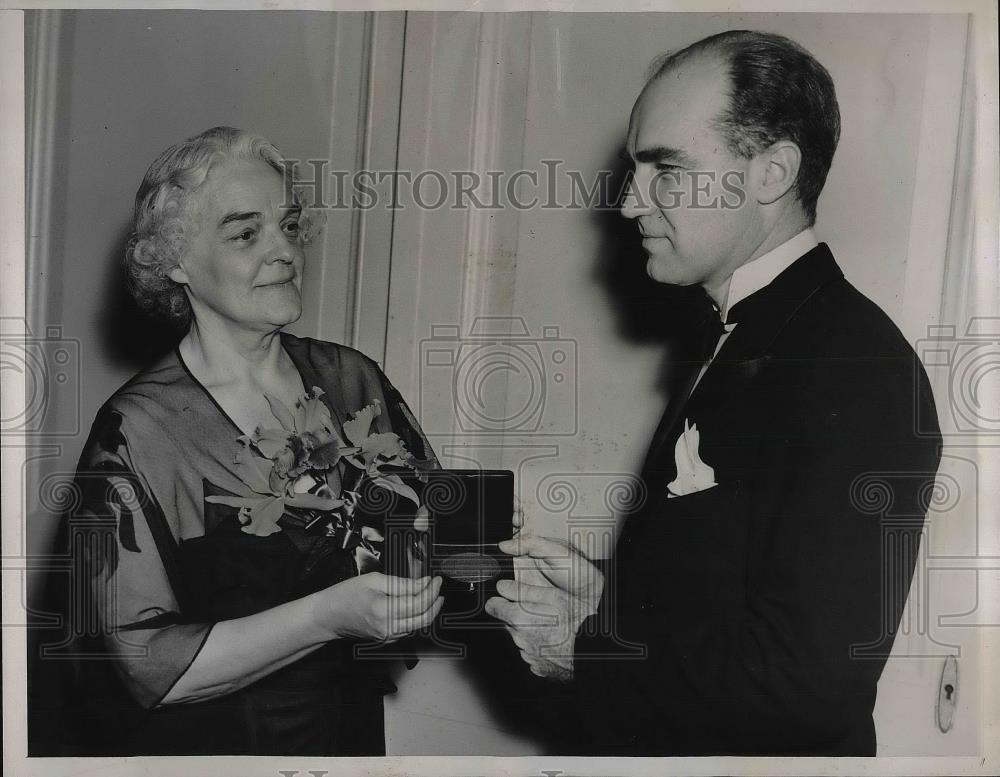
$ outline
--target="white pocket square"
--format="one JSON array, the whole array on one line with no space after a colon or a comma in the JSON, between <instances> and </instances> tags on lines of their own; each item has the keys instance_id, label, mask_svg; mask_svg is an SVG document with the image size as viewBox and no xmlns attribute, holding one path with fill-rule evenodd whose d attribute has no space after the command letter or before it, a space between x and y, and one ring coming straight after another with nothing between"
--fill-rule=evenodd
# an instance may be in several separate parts
<instances>
[{"instance_id":1,"label":"white pocket square","mask_svg":"<svg viewBox=\"0 0 1000 777\"><path fill-rule=\"evenodd\" d=\"M675 446L675 461L677 476L668 486L668 498L687 495L708 489L716 485L713 468L704 463L700 457L699 448L700 436L696 425L691 425L685 420L684 429Z\"/></svg>"}]
</instances>

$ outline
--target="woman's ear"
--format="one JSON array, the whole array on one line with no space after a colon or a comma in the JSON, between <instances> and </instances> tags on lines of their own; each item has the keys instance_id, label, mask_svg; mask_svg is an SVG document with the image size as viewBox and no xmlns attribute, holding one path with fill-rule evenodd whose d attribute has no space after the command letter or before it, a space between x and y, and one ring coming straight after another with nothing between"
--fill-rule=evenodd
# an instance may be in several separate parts
<instances>
[{"instance_id":1,"label":"woman's ear","mask_svg":"<svg viewBox=\"0 0 1000 777\"><path fill-rule=\"evenodd\" d=\"M756 157L759 174L757 178L757 200L763 204L771 204L786 194L795 184L801 164L801 152L797 145L790 141L777 141Z\"/></svg>"},{"instance_id":2,"label":"woman's ear","mask_svg":"<svg viewBox=\"0 0 1000 777\"><path fill-rule=\"evenodd\" d=\"M167 277L179 284L187 284L189 280L186 272L181 264L177 264L166 272Z\"/></svg>"}]
</instances>

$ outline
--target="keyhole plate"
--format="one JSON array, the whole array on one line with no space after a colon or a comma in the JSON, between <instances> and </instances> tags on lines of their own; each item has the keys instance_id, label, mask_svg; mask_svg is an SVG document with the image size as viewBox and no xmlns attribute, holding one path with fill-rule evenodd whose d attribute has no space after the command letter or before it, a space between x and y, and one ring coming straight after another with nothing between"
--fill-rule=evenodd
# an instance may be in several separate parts
<instances>
[{"instance_id":1,"label":"keyhole plate","mask_svg":"<svg viewBox=\"0 0 1000 777\"><path fill-rule=\"evenodd\" d=\"M958 692L958 665L955 656L946 656L939 684L939 692L937 704L937 723L941 732L946 733L952 728L957 704Z\"/></svg>"}]
</instances>

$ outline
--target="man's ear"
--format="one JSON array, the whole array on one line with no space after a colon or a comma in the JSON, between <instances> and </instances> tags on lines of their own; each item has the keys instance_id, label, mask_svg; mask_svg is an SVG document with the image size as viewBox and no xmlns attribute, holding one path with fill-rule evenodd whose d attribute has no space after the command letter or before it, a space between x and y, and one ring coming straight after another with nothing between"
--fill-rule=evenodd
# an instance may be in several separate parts
<instances>
[{"instance_id":1,"label":"man's ear","mask_svg":"<svg viewBox=\"0 0 1000 777\"><path fill-rule=\"evenodd\" d=\"M786 194L795 184L801 164L801 151L794 142L782 140L775 143L759 154L755 160L757 169L755 198L762 204L771 204Z\"/></svg>"}]
</instances>

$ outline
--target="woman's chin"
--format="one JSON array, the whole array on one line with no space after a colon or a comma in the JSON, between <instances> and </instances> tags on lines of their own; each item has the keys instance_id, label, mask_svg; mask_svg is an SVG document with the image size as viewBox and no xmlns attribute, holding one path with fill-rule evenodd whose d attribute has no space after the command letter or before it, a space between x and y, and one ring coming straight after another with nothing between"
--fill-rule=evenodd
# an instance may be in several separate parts
<instances>
[{"instance_id":1,"label":"woman's chin","mask_svg":"<svg viewBox=\"0 0 1000 777\"><path fill-rule=\"evenodd\" d=\"M301 318L302 313L301 304L293 307L291 305L287 310L283 309L276 310L270 315L275 324L282 326L293 324Z\"/></svg>"},{"instance_id":2,"label":"woman's chin","mask_svg":"<svg viewBox=\"0 0 1000 777\"><path fill-rule=\"evenodd\" d=\"M259 300L258 310L266 315L271 322L282 325L294 323L302 316L302 307L300 291L291 283L278 286L264 287L266 293L263 299Z\"/></svg>"},{"instance_id":3,"label":"woman's chin","mask_svg":"<svg viewBox=\"0 0 1000 777\"><path fill-rule=\"evenodd\" d=\"M293 324L301 318L302 310L300 305L276 305L254 310L252 315L245 316L241 322L245 327L255 330L269 331L275 328L281 328Z\"/></svg>"},{"instance_id":4,"label":"woman's chin","mask_svg":"<svg viewBox=\"0 0 1000 777\"><path fill-rule=\"evenodd\" d=\"M298 321L301 317L301 311L293 315L290 315L282 319L273 322L276 326L283 327L291 325Z\"/></svg>"}]
</instances>

